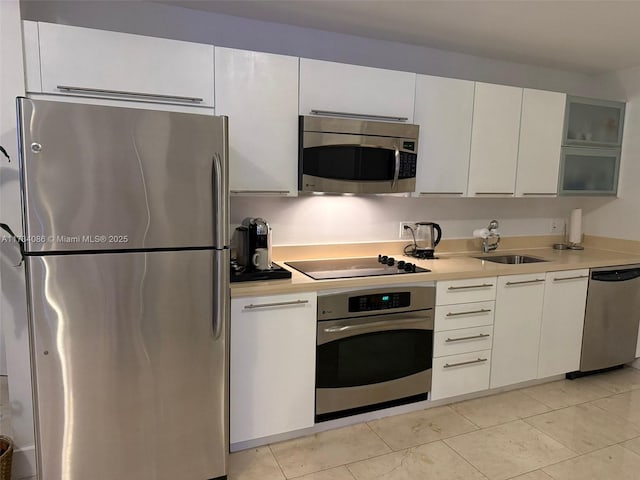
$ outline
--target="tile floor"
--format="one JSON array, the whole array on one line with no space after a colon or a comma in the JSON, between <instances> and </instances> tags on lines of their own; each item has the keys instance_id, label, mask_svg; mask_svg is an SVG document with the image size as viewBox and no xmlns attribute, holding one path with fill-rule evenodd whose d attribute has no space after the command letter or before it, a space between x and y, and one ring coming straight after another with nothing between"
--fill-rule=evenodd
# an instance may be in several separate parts
<instances>
[{"instance_id":1,"label":"tile floor","mask_svg":"<svg viewBox=\"0 0 640 480\"><path fill-rule=\"evenodd\" d=\"M631 368L571 381L564 380L449 405L386 418L231 454L229 480L422 480L640 480L640 371Z\"/></svg>"}]
</instances>

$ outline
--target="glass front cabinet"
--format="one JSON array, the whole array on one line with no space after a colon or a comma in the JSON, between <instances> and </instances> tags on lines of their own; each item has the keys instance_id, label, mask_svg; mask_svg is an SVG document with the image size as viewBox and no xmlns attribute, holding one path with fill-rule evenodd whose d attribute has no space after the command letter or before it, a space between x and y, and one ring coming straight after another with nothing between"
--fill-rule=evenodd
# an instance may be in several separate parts
<instances>
[{"instance_id":1,"label":"glass front cabinet","mask_svg":"<svg viewBox=\"0 0 640 480\"><path fill-rule=\"evenodd\" d=\"M617 195L617 190L625 106L624 102L618 102L579 97L568 96L567 100L559 181L559 195Z\"/></svg>"}]
</instances>

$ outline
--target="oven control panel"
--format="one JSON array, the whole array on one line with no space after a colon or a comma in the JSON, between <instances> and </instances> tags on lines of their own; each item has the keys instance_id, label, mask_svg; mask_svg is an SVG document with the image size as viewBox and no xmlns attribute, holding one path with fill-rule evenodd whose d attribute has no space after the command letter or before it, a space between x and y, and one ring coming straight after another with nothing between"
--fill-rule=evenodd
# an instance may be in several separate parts
<instances>
[{"instance_id":1,"label":"oven control panel","mask_svg":"<svg viewBox=\"0 0 640 480\"><path fill-rule=\"evenodd\" d=\"M348 312L364 312L409 307L411 303L411 292L391 292L389 293L379 293L354 296L348 297L349 305Z\"/></svg>"}]
</instances>

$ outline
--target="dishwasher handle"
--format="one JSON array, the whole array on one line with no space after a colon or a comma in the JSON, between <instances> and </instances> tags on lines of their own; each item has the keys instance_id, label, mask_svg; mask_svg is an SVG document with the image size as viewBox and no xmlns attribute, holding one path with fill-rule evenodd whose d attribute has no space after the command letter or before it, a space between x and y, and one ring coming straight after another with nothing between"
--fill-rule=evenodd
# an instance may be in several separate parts
<instances>
[{"instance_id":1,"label":"dishwasher handle","mask_svg":"<svg viewBox=\"0 0 640 480\"><path fill-rule=\"evenodd\" d=\"M591 280L597 281L610 282L619 282L632 280L640 277L640 267L636 268L622 268L610 270L602 271L592 271L591 276Z\"/></svg>"}]
</instances>

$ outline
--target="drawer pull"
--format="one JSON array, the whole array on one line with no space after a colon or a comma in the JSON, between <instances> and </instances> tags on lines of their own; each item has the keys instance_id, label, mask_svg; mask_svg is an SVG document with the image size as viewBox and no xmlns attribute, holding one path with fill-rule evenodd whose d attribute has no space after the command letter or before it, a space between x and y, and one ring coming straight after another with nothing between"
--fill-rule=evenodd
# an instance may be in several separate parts
<instances>
[{"instance_id":1,"label":"drawer pull","mask_svg":"<svg viewBox=\"0 0 640 480\"><path fill-rule=\"evenodd\" d=\"M486 284L481 284L462 286L451 286L447 289L451 291L468 289L481 288L487 288L495 286L492 284L488 284L484 283Z\"/></svg>"},{"instance_id":2,"label":"drawer pull","mask_svg":"<svg viewBox=\"0 0 640 480\"><path fill-rule=\"evenodd\" d=\"M204 101L203 98L159 94L155 94L136 92L90 88L70 86L58 85L57 89L71 93L75 92L82 93L91 93L103 95L127 97L146 98L151 99L176 101L195 103L200 103Z\"/></svg>"},{"instance_id":3,"label":"drawer pull","mask_svg":"<svg viewBox=\"0 0 640 480\"><path fill-rule=\"evenodd\" d=\"M562 281L578 279L586 278L590 277L587 275L578 275L580 276L562 277L553 278L553 281Z\"/></svg>"},{"instance_id":4,"label":"drawer pull","mask_svg":"<svg viewBox=\"0 0 640 480\"><path fill-rule=\"evenodd\" d=\"M478 358L478 359L470 361L462 362L451 364L445 364L443 368L449 368L468 365L486 362L489 359L485 358Z\"/></svg>"},{"instance_id":5,"label":"drawer pull","mask_svg":"<svg viewBox=\"0 0 640 480\"><path fill-rule=\"evenodd\" d=\"M448 343L450 342L454 342L468 340L485 338L490 336L490 334L486 334L482 333L478 335L464 337L454 338L448 338L444 341Z\"/></svg>"},{"instance_id":6,"label":"drawer pull","mask_svg":"<svg viewBox=\"0 0 640 480\"><path fill-rule=\"evenodd\" d=\"M491 312L491 309L480 309L478 310L467 311L461 312L450 312L446 314L446 317L451 317L465 315L474 314L478 314L487 313Z\"/></svg>"},{"instance_id":7,"label":"drawer pull","mask_svg":"<svg viewBox=\"0 0 640 480\"><path fill-rule=\"evenodd\" d=\"M516 285L529 284L543 282L546 280L544 279L535 279L533 280L518 281L512 282L506 282L506 285L509 286Z\"/></svg>"},{"instance_id":8,"label":"drawer pull","mask_svg":"<svg viewBox=\"0 0 640 480\"><path fill-rule=\"evenodd\" d=\"M245 305L243 309L252 309L263 308L283 306L296 305L306 304L309 303L309 300L294 300L296 301L279 302L263 304L253 304Z\"/></svg>"}]
</instances>

